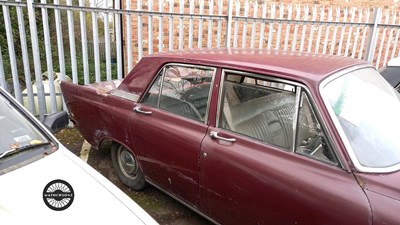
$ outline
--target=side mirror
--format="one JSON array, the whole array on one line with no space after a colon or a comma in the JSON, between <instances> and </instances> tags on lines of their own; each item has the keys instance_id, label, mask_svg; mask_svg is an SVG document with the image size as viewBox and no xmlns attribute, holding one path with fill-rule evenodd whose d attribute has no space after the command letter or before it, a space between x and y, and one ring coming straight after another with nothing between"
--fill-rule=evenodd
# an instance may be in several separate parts
<instances>
[{"instance_id":1,"label":"side mirror","mask_svg":"<svg viewBox=\"0 0 400 225\"><path fill-rule=\"evenodd\" d=\"M64 111L61 111L53 114L49 114L45 115L43 120L42 123L53 133L54 133L62 129L68 125L69 124L69 120L68 113Z\"/></svg>"}]
</instances>

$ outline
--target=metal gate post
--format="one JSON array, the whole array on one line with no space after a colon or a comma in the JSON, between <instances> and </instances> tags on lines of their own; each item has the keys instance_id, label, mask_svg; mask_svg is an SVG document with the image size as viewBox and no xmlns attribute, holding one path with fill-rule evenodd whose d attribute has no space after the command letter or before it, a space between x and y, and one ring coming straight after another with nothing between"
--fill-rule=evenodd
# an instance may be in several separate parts
<instances>
[{"instance_id":1,"label":"metal gate post","mask_svg":"<svg viewBox=\"0 0 400 225\"><path fill-rule=\"evenodd\" d=\"M378 27L378 23L380 22L382 14L382 12L381 8L375 8L373 12L373 16L372 21L373 19L373 24L372 31L369 32L368 38L366 46L366 50L364 59L369 62L371 63L373 62L376 45L379 28Z\"/></svg>"},{"instance_id":2,"label":"metal gate post","mask_svg":"<svg viewBox=\"0 0 400 225\"><path fill-rule=\"evenodd\" d=\"M225 40L225 44L228 49L230 47L231 33L232 16L232 1L230 0L228 0L228 7L227 24Z\"/></svg>"}]
</instances>

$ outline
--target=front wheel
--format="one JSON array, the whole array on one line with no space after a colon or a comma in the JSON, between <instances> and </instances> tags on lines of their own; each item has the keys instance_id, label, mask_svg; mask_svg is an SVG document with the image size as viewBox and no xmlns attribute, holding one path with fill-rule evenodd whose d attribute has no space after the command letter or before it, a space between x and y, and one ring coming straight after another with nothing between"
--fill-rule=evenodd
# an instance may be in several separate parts
<instances>
[{"instance_id":1,"label":"front wheel","mask_svg":"<svg viewBox=\"0 0 400 225\"><path fill-rule=\"evenodd\" d=\"M146 182L142 171L139 165L135 156L130 150L123 146L117 143L113 143L111 150L111 154L112 162L114 170L117 174L122 183L131 188L137 191L142 190L146 186Z\"/></svg>"}]
</instances>

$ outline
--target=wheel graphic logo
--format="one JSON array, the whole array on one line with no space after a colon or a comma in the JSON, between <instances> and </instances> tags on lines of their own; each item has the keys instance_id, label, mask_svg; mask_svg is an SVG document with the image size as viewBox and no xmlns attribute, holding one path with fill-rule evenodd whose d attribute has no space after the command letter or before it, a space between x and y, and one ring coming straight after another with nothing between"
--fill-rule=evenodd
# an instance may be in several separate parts
<instances>
[{"instance_id":1,"label":"wheel graphic logo","mask_svg":"<svg viewBox=\"0 0 400 225\"><path fill-rule=\"evenodd\" d=\"M46 185L43 191L43 199L46 205L51 209L57 211L61 211L66 209L72 204L74 197L74 192L72 187L70 184L63 180L54 180L52 181Z\"/></svg>"}]
</instances>

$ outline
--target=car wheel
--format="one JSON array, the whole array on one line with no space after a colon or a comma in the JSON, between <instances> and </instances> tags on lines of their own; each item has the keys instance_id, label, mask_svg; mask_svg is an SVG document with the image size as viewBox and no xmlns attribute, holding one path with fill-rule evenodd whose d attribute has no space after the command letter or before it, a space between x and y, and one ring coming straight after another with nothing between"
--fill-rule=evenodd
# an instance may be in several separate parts
<instances>
[{"instance_id":1,"label":"car wheel","mask_svg":"<svg viewBox=\"0 0 400 225\"><path fill-rule=\"evenodd\" d=\"M142 189L146 186L146 182L142 171L134 154L130 150L123 146L113 142L111 156L114 169L122 183L131 188L137 191Z\"/></svg>"}]
</instances>

